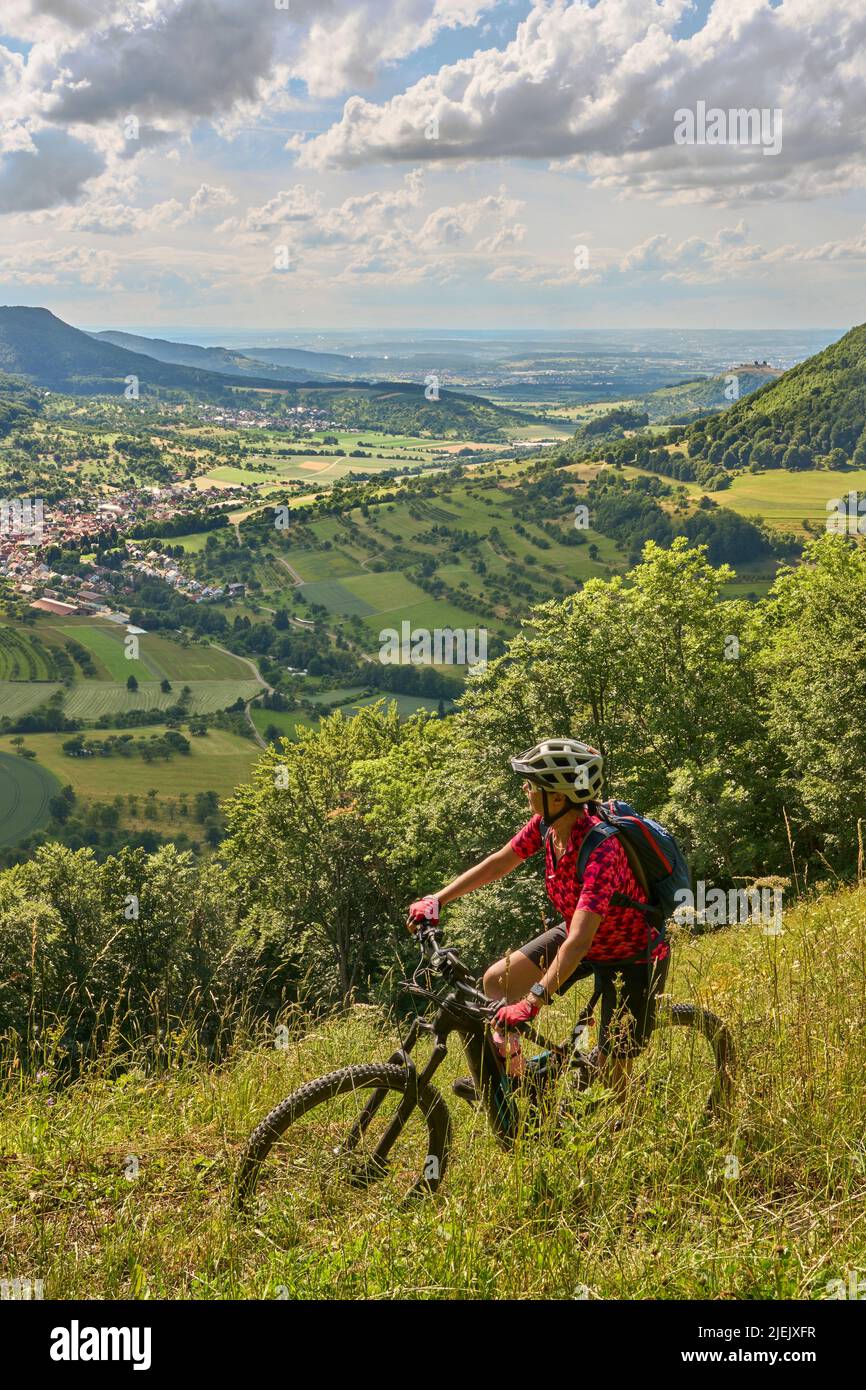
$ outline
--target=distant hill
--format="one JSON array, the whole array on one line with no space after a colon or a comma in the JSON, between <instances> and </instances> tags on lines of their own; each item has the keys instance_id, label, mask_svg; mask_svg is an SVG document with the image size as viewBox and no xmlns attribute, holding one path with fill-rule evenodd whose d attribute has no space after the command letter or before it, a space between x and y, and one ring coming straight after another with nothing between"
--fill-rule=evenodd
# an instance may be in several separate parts
<instances>
[{"instance_id":1,"label":"distant hill","mask_svg":"<svg viewBox=\"0 0 866 1390\"><path fill-rule=\"evenodd\" d=\"M160 362L153 358L100 340L67 324L45 308L18 307L0 307L0 370L21 375L32 383L54 390L76 394L95 394L122 393L128 376L138 376L142 395L157 390L185 391L207 398L223 398L226 388L225 380L218 373ZM273 384L264 373L257 381L263 388Z\"/></svg>"},{"instance_id":2,"label":"distant hill","mask_svg":"<svg viewBox=\"0 0 866 1390\"><path fill-rule=\"evenodd\" d=\"M328 412L335 423L349 427L380 429L395 433L428 434L433 437L491 440L504 438L507 426L525 422L525 417L472 396L441 390L438 401L427 402L423 388L413 383L363 381L303 384L279 381L270 375L229 377L224 373L159 360L76 329L44 308L0 307L0 371L19 375L26 383L74 395L122 395L128 376L138 377L142 398L172 394L235 405L247 405L279 412L285 405L310 404Z\"/></svg>"},{"instance_id":3,"label":"distant hill","mask_svg":"<svg viewBox=\"0 0 866 1390\"><path fill-rule=\"evenodd\" d=\"M142 336L119 331L108 330L88 335L97 340L171 364L186 366L230 376L259 378L272 376L275 380L297 382L327 380L327 373L312 362L309 366L276 365L265 358L254 359L251 355L221 347L207 347ZM305 352L302 356L314 359L323 355Z\"/></svg>"},{"instance_id":4,"label":"distant hill","mask_svg":"<svg viewBox=\"0 0 866 1390\"><path fill-rule=\"evenodd\" d=\"M245 358L285 368L299 369L305 372L307 379L322 380L323 376L332 375L355 377L360 373L366 374L383 365L381 359L363 356L359 357L294 348L274 349L252 347L239 350Z\"/></svg>"},{"instance_id":5,"label":"distant hill","mask_svg":"<svg viewBox=\"0 0 866 1390\"><path fill-rule=\"evenodd\" d=\"M424 350L419 352L391 351L387 353L346 355L298 349L243 348L243 355L258 361L307 369L320 380L324 374L345 379L356 379L360 376L378 381L399 379L417 383L423 380L427 372L439 372L450 379L454 373L477 373L478 363L476 358L461 353L455 349L447 351Z\"/></svg>"},{"instance_id":6,"label":"distant hill","mask_svg":"<svg viewBox=\"0 0 866 1390\"><path fill-rule=\"evenodd\" d=\"M829 347L784 373L781 377L732 405L724 414L695 424L687 432L689 457L732 469L755 466L806 469L822 463L837 466L848 464L866 465L866 325L859 325Z\"/></svg>"},{"instance_id":7,"label":"distant hill","mask_svg":"<svg viewBox=\"0 0 866 1390\"><path fill-rule=\"evenodd\" d=\"M729 409L735 400L740 400L782 377L781 370L767 365L754 363L734 366L726 373L710 377L697 378L658 389L641 398L641 404L652 424L686 422L700 414L715 413Z\"/></svg>"},{"instance_id":8,"label":"distant hill","mask_svg":"<svg viewBox=\"0 0 866 1390\"><path fill-rule=\"evenodd\" d=\"M416 435L479 441L505 440L509 428L526 423L531 417L493 404L483 399L442 389L436 401L426 401L424 388L417 383L388 381L372 383L348 381L344 383L291 386L284 387L286 396L295 403L314 406L328 413L333 421L343 429L384 430L396 434ZM235 388L234 398L245 404L257 403L253 391Z\"/></svg>"}]
</instances>

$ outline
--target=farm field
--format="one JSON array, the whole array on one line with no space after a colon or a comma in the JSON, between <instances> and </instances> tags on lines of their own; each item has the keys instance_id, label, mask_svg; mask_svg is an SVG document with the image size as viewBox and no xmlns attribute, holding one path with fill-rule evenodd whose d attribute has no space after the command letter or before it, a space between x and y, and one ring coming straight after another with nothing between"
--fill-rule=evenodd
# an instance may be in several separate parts
<instances>
[{"instance_id":1,"label":"farm field","mask_svg":"<svg viewBox=\"0 0 866 1390\"><path fill-rule=\"evenodd\" d=\"M191 753L149 763L140 757L70 757L63 753L61 745L72 736L67 733L44 733L24 735L25 745L37 753L36 763L11 756L11 744L8 737L0 737L0 796L6 790L2 778L10 762L50 777L51 790L46 794L46 801L62 785L71 784L79 798L106 801L120 794L146 795L151 788L158 788L159 797L213 790L222 798L231 794L236 786L247 780L260 751L254 741L223 730L210 729L205 736L189 736ZM132 733L136 740L165 733L165 726L149 726L143 730L99 731L98 738L107 737L111 732ZM22 829L16 839L23 838L27 831ZM0 819L0 837L5 823Z\"/></svg>"},{"instance_id":2,"label":"farm field","mask_svg":"<svg viewBox=\"0 0 866 1390\"><path fill-rule=\"evenodd\" d=\"M839 471L835 470L794 471L771 469L758 474L744 473L734 475L730 488L708 494L719 504L747 517L763 517L771 526L803 535L807 534L802 524L804 518L823 529L828 518L827 503L834 499L845 497L849 491L866 492L866 470ZM705 491L697 483L687 482L683 485L693 497L700 497ZM634 476L648 476L645 470L625 466L624 474Z\"/></svg>"},{"instance_id":3,"label":"farm field","mask_svg":"<svg viewBox=\"0 0 866 1390\"><path fill-rule=\"evenodd\" d=\"M180 691L180 683L171 692L163 693L155 681L149 681L134 692L128 691L125 684L102 682L80 682L66 697L64 708L68 717L88 721L95 720L106 714L125 713L134 710L162 710L176 704ZM212 713L225 708L239 698L249 699L263 688L252 678L245 680L213 681L184 681L192 693L190 712L194 714Z\"/></svg>"},{"instance_id":4,"label":"farm field","mask_svg":"<svg viewBox=\"0 0 866 1390\"><path fill-rule=\"evenodd\" d=\"M127 658L124 644L125 628L117 624L77 624L70 635L93 655L111 680L125 682L131 674L139 681L159 679L150 664L144 660Z\"/></svg>"},{"instance_id":5,"label":"farm field","mask_svg":"<svg viewBox=\"0 0 866 1390\"><path fill-rule=\"evenodd\" d=\"M288 446L285 435L278 432L261 431L256 434L257 453L246 455L243 468L232 464L219 464L194 479L196 487L246 485L265 490L295 482L322 482L327 486L352 472L377 473L402 465L410 467L426 464L432 468L445 464L462 450L477 452L495 452L503 448L503 442L436 439L362 432L327 432L329 444L323 435L310 435L305 441L312 452L305 454L301 440L290 445L302 451L291 455L279 453ZM567 436L570 432L567 427L548 422L536 425L516 425L508 433L516 440L527 442ZM366 457L351 457L351 452L362 449Z\"/></svg>"},{"instance_id":6,"label":"farm field","mask_svg":"<svg viewBox=\"0 0 866 1390\"><path fill-rule=\"evenodd\" d=\"M360 561L346 552L335 548L330 550L293 551L290 562L292 566L306 583L338 578L358 573Z\"/></svg>"},{"instance_id":7,"label":"farm field","mask_svg":"<svg viewBox=\"0 0 866 1390\"><path fill-rule=\"evenodd\" d=\"M176 704L184 684L192 691L191 713L204 714L220 710L240 698L249 699L263 688L246 661L209 644L192 642L185 646L157 632L139 636L139 659L127 659L124 646L125 629L122 625L73 617L35 625L34 630L12 624L0 626L0 717L19 718L46 702L53 693L64 688L57 680L46 680L44 673L58 674L51 650L71 639L92 653L95 676L82 678L76 665L76 684L65 690L64 709L67 717L92 722L104 715L139 710L161 710ZM128 691L126 681L133 674L139 682L138 691ZM169 679L171 691L160 690L161 680Z\"/></svg>"},{"instance_id":8,"label":"farm field","mask_svg":"<svg viewBox=\"0 0 866 1390\"><path fill-rule=\"evenodd\" d=\"M273 459L275 470L259 470L252 467L242 469L230 465L220 466L198 477L201 486L208 482L229 485L243 485L271 488L295 482L316 482L320 480L329 483L345 477L351 472L373 473L393 468L396 463L405 462L406 468L424 460L398 460L394 458L354 458L335 456L300 455L285 459Z\"/></svg>"},{"instance_id":9,"label":"farm field","mask_svg":"<svg viewBox=\"0 0 866 1390\"><path fill-rule=\"evenodd\" d=\"M36 632L19 626L4 623L0 628L0 681L47 681L56 676L57 672L51 652L40 639Z\"/></svg>"},{"instance_id":10,"label":"farm field","mask_svg":"<svg viewBox=\"0 0 866 1390\"><path fill-rule=\"evenodd\" d=\"M730 488L712 495L719 503L748 516L763 516L767 522L782 529L803 533L802 520L806 518L824 529L828 516L827 503L845 497L849 491L866 491L866 469L846 471L807 471L769 470L761 474L740 474L735 477Z\"/></svg>"},{"instance_id":11,"label":"farm field","mask_svg":"<svg viewBox=\"0 0 866 1390\"><path fill-rule=\"evenodd\" d=\"M270 559L264 554L255 569L266 605L291 607L298 598L325 609L332 625L363 624L365 650L372 653L382 631L407 621L419 628L486 629L492 636L507 637L517 628L517 616L532 602L546 599L591 579L625 569L625 557L613 540L590 530L583 531L584 544L569 544L568 517L548 531L533 516L519 485L528 465L522 461L496 465L496 474L475 471L444 486L433 498L410 493L392 501L355 510L343 518L321 517L300 522L288 549ZM433 563L427 573L445 587L435 596L407 574L424 560ZM287 565L304 581L300 588L292 584Z\"/></svg>"},{"instance_id":12,"label":"farm field","mask_svg":"<svg viewBox=\"0 0 866 1390\"><path fill-rule=\"evenodd\" d=\"M158 681L164 678L174 681L248 679L251 673L248 665L238 658L213 646L191 642L186 646L157 632L149 632L139 636L139 660L129 659L125 653L126 628L119 623L86 621L74 617L58 623L44 625L46 631L54 630L60 637L70 637L91 651L109 680L125 682L131 673L140 681Z\"/></svg>"},{"instance_id":13,"label":"farm field","mask_svg":"<svg viewBox=\"0 0 866 1390\"><path fill-rule=\"evenodd\" d=\"M48 700L51 695L63 688L59 683L21 682L0 681L0 718L15 718L30 712Z\"/></svg>"},{"instance_id":14,"label":"farm field","mask_svg":"<svg viewBox=\"0 0 866 1390\"><path fill-rule=\"evenodd\" d=\"M17 756L8 739L0 739L0 835L0 846L4 847L17 844L49 819L48 805L50 798L59 792L61 784L51 771L33 761Z\"/></svg>"},{"instance_id":15,"label":"farm field","mask_svg":"<svg viewBox=\"0 0 866 1390\"><path fill-rule=\"evenodd\" d=\"M437 697L424 697L412 696L389 692L379 692L347 704L346 711L350 712L375 703L384 697L387 708L392 702L396 703L400 719L406 719L422 709L436 713L439 701ZM453 709L453 701L446 699L442 701L446 713L451 713Z\"/></svg>"},{"instance_id":16,"label":"farm field","mask_svg":"<svg viewBox=\"0 0 866 1390\"><path fill-rule=\"evenodd\" d=\"M315 704L324 704L343 703L363 694L365 687L344 687L310 693L304 692L304 698Z\"/></svg>"},{"instance_id":17,"label":"farm field","mask_svg":"<svg viewBox=\"0 0 866 1390\"><path fill-rule=\"evenodd\" d=\"M212 533L209 531L201 531L164 538L166 545L179 546L187 553L197 553L204 549L208 536ZM153 539L143 539L139 543L143 549L151 548Z\"/></svg>"},{"instance_id":18,"label":"farm field","mask_svg":"<svg viewBox=\"0 0 866 1390\"><path fill-rule=\"evenodd\" d=\"M350 696L338 708L345 717L350 717L363 707L374 704L384 698L388 706L394 701L401 719L406 719L422 708L436 713L438 705L438 697L418 697L386 692L378 692L358 698L350 698L358 692L337 691L321 693L320 702L325 703L344 695ZM294 740L296 736L296 725L306 728L314 728L317 721L305 711L273 711L252 705L251 712L256 729L264 736L269 725L278 728L284 736ZM453 710L453 702L444 700L446 714Z\"/></svg>"},{"instance_id":19,"label":"farm field","mask_svg":"<svg viewBox=\"0 0 866 1390\"><path fill-rule=\"evenodd\" d=\"M304 711L277 711L251 706L251 713L256 730L264 737L268 727L272 725L278 729L283 736L293 741L296 741L296 726L300 725L305 728L314 728L317 721Z\"/></svg>"},{"instance_id":20,"label":"farm field","mask_svg":"<svg viewBox=\"0 0 866 1390\"><path fill-rule=\"evenodd\" d=\"M212 645L192 642L187 646L172 641L157 633L149 633L140 639L142 655L155 668L158 675L177 682L247 680L251 674L251 668L245 661Z\"/></svg>"}]
</instances>

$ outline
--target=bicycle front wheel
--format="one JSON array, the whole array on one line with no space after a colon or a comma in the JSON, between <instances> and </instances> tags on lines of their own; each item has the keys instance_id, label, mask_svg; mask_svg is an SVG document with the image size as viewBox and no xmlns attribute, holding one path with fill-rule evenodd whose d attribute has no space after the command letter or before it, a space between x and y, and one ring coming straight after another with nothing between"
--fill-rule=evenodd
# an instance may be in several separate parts
<instances>
[{"instance_id":1,"label":"bicycle front wheel","mask_svg":"<svg viewBox=\"0 0 866 1390\"><path fill-rule=\"evenodd\" d=\"M357 1203L374 1184L379 1202L435 1192L445 1173L450 1139L450 1114L440 1094L432 1087L420 1088L415 1073L395 1064L371 1064L348 1067L303 1085L273 1110L255 1129L242 1156L235 1187L235 1203L243 1209L254 1199L260 1215L273 1211L305 1223L321 1216L330 1218L345 1205Z\"/></svg>"}]
</instances>

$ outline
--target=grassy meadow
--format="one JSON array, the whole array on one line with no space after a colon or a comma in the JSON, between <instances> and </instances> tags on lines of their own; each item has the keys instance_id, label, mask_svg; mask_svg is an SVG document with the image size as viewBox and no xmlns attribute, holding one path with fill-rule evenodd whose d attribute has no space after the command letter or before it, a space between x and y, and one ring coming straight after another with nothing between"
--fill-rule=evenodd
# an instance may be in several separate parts
<instances>
[{"instance_id":1,"label":"grassy meadow","mask_svg":"<svg viewBox=\"0 0 866 1390\"><path fill-rule=\"evenodd\" d=\"M240 697L248 700L262 688L249 663L211 644L192 642L186 644L154 631L138 636L137 656L127 656L126 629L122 624L76 616L38 622L32 628L8 621L0 625L0 717L15 718L34 710L62 688L52 651L72 641L88 651L93 665L85 674L75 662L73 684L63 692L65 715L92 724L102 716L140 710L162 710L176 704L184 684L191 689L190 713L207 714L224 708ZM126 682L131 674L139 683L138 691L128 691ZM162 680L170 681L171 691L160 690Z\"/></svg>"},{"instance_id":2,"label":"grassy meadow","mask_svg":"<svg viewBox=\"0 0 866 1390\"><path fill-rule=\"evenodd\" d=\"M41 733L22 735L25 747L36 753L38 766L45 769L61 782L71 784L79 797L106 801L119 794L145 795L153 787L158 788L159 797L172 797L184 792L193 795L198 791L215 790L220 797L228 797L239 783L246 780L260 751L254 741L220 729L211 729L203 736L184 735L190 743L190 753L148 763L140 757L70 757L62 752L62 744L74 736L67 733ZM91 736L100 739L129 733L137 743L166 733L164 725L148 726L139 730L98 730ZM0 753L15 753L10 738L3 735L0 739Z\"/></svg>"},{"instance_id":3,"label":"grassy meadow","mask_svg":"<svg viewBox=\"0 0 866 1390\"><path fill-rule=\"evenodd\" d=\"M637 1088L618 1133L610 1129L614 1109L600 1087L574 1099L559 1136L548 1121L521 1136L510 1155L496 1148L483 1117L450 1094L450 1081L467 1070L455 1040L437 1080L455 1121L451 1161L438 1196L403 1205L387 1183L323 1202L314 1194L294 1204L276 1182L250 1217L237 1217L230 1204L231 1183L245 1137L274 1104L307 1080L347 1064L385 1058L399 1038L395 1021L376 1005L358 1006L334 1020L312 1022L299 1006L285 1017L289 1046L276 1048L273 1030L248 1027L224 1065L208 1067L180 1026L170 1036L164 1069L150 1073L132 1056L125 1070L100 1057L80 1081L58 1088L49 1066L38 1083L6 1064L0 1126L0 1203L5 1277L43 1278L46 1299L296 1299L825 1299L834 1281L866 1263L866 1144L864 1134L866 891L830 891L786 913L781 937L747 924L675 944L669 991L674 1000L697 1000L720 1014L732 1028L739 1056L736 1100L728 1121L700 1122L707 1071L690 1035L657 1030L646 1056L648 1084ZM563 1037L586 988L581 985L545 1015L545 1028Z\"/></svg>"},{"instance_id":4,"label":"grassy meadow","mask_svg":"<svg viewBox=\"0 0 866 1390\"><path fill-rule=\"evenodd\" d=\"M49 817L48 801L60 790L60 783L52 772L34 761L20 757L7 741L0 740L4 746L0 750L0 847L15 845L43 824Z\"/></svg>"}]
</instances>

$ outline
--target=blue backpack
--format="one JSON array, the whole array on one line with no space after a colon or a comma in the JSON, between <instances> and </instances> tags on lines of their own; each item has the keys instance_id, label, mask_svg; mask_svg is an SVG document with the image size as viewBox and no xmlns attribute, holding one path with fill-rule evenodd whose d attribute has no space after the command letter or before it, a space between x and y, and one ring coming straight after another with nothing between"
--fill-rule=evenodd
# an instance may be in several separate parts
<instances>
[{"instance_id":1,"label":"blue backpack","mask_svg":"<svg viewBox=\"0 0 866 1390\"><path fill-rule=\"evenodd\" d=\"M665 939L667 921L683 900L676 895L691 888L690 872L684 855L673 835L657 822L642 816L627 802L612 800L597 807L603 822L591 828L581 844L576 867L577 877L582 880L590 855L606 840L614 835L618 837L635 878L647 895L648 903L641 903L622 893L614 893L611 898L612 905L633 907L647 916L655 930L655 936L648 932L653 948ZM548 828L542 825L546 842Z\"/></svg>"}]
</instances>

